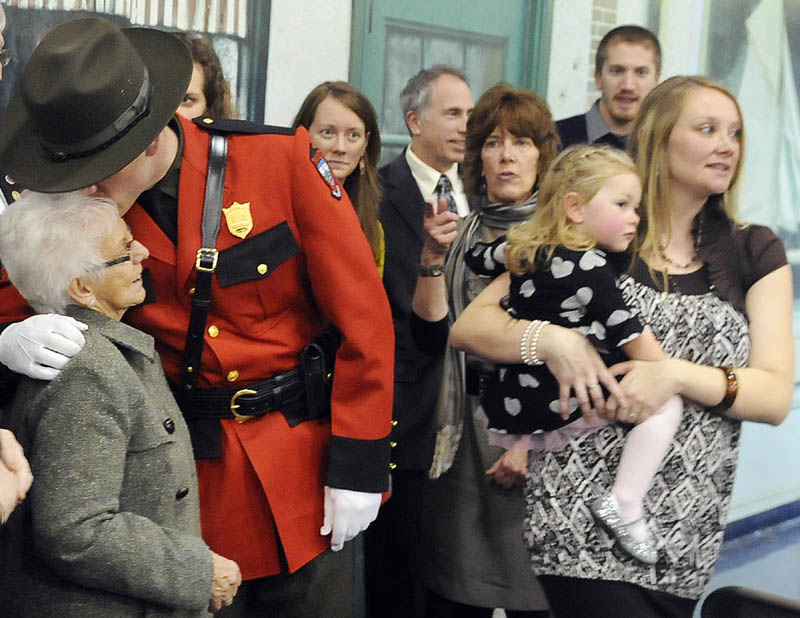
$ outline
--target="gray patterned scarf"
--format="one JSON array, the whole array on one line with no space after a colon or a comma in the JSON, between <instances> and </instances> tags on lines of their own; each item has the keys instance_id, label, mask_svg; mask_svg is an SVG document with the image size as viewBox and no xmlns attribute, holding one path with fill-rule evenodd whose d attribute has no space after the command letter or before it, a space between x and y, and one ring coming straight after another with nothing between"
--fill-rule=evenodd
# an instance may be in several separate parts
<instances>
[{"instance_id":1,"label":"gray patterned scarf","mask_svg":"<svg viewBox=\"0 0 800 618\"><path fill-rule=\"evenodd\" d=\"M484 197L480 206L462 221L458 237L451 248L445 268L449 305L448 321L451 325L464 309L487 284L465 266L464 256L479 242L490 242L509 228L526 220L531 216L536 206L537 191L525 203L515 206L501 203L487 204ZM458 448L463 430L463 422L470 410L469 397L466 392L466 356L464 352L452 349L448 341L445 352L442 382L436 408L436 441L432 464L428 475L436 479L450 468Z\"/></svg>"}]
</instances>

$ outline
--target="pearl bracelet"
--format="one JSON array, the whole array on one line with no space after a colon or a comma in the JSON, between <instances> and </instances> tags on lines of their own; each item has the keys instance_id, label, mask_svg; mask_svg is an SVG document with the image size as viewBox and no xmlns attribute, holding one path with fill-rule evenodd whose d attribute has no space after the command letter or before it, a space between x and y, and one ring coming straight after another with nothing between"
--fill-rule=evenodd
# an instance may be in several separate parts
<instances>
[{"instance_id":1,"label":"pearl bracelet","mask_svg":"<svg viewBox=\"0 0 800 618\"><path fill-rule=\"evenodd\" d=\"M540 335L544 327L551 323L546 320L538 321L537 327L533 335L530 344L529 352L530 364L533 365L543 365L544 361L539 358L537 348Z\"/></svg>"},{"instance_id":2,"label":"pearl bracelet","mask_svg":"<svg viewBox=\"0 0 800 618\"><path fill-rule=\"evenodd\" d=\"M535 366L544 364L544 361L539 358L537 350L538 342L542 329L551 322L544 320L533 320L526 328L523 334L520 345L520 353L522 362L529 366Z\"/></svg>"},{"instance_id":3,"label":"pearl bracelet","mask_svg":"<svg viewBox=\"0 0 800 618\"><path fill-rule=\"evenodd\" d=\"M520 343L520 354L522 362L527 365L532 365L530 354L530 339L533 331L540 322L537 320L533 320L528 324L523 333Z\"/></svg>"}]
</instances>

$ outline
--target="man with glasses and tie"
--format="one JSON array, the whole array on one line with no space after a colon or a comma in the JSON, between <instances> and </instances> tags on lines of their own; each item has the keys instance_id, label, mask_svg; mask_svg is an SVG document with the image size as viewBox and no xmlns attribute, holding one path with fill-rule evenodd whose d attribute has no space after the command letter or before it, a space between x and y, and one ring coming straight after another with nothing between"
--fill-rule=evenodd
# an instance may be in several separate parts
<instances>
[{"instance_id":1,"label":"man with glasses and tie","mask_svg":"<svg viewBox=\"0 0 800 618\"><path fill-rule=\"evenodd\" d=\"M396 342L392 445L392 497L383 507L365 538L366 582L368 617L422 616L423 588L411 565L413 552L419 540L419 519L422 484L431 462L434 440L432 422L442 374L441 357L433 357L417 349L411 336L412 300L418 276L437 276L442 274L442 267L420 263L424 237L423 224L426 208L447 208L464 218L470 211L457 170L464 158L467 121L474 105L471 91L463 73L452 67L438 65L422 70L410 79L401 94L401 103L411 142L404 152L380 170L384 194L379 213L387 241L384 284L392 310Z\"/></svg>"}]
</instances>

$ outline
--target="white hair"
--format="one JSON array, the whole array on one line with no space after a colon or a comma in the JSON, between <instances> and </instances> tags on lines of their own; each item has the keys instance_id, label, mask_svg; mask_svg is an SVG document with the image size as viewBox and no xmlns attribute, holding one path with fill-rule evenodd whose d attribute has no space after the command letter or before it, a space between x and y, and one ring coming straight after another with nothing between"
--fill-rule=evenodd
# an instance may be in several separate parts
<instances>
[{"instance_id":1,"label":"white hair","mask_svg":"<svg viewBox=\"0 0 800 618\"><path fill-rule=\"evenodd\" d=\"M0 4L0 34L2 33L5 28L6 24L6 16L4 8L2 4Z\"/></svg>"},{"instance_id":2,"label":"white hair","mask_svg":"<svg viewBox=\"0 0 800 618\"><path fill-rule=\"evenodd\" d=\"M33 309L39 313L64 313L67 305L74 304L68 293L69 282L73 277L90 276L106 276L97 271L103 264L102 243L114 230L119 217L118 208L109 200L87 196L79 192L47 194L25 190L19 199L8 207L0 217L0 259L11 281Z\"/></svg>"}]
</instances>

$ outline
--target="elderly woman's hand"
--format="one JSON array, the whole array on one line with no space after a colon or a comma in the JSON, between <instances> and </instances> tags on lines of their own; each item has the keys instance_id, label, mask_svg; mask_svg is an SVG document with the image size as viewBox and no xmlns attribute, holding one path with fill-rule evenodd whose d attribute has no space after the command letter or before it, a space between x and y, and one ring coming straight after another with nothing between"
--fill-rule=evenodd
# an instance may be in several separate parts
<instances>
[{"instance_id":1,"label":"elderly woman's hand","mask_svg":"<svg viewBox=\"0 0 800 618\"><path fill-rule=\"evenodd\" d=\"M0 524L5 524L18 504L17 491L17 476L0 461Z\"/></svg>"},{"instance_id":2,"label":"elderly woman's hand","mask_svg":"<svg viewBox=\"0 0 800 618\"><path fill-rule=\"evenodd\" d=\"M451 245L457 237L459 216L447 210L447 198L440 198L438 208L434 209L433 205L429 203L425 211L423 228L425 233L425 239L420 259L420 263L427 266L443 263L445 257Z\"/></svg>"},{"instance_id":3,"label":"elderly woman's hand","mask_svg":"<svg viewBox=\"0 0 800 618\"><path fill-rule=\"evenodd\" d=\"M565 328L550 324L542 329L538 345L539 354L559 384L560 413L565 419L580 406L583 415L592 418L596 413L605 418L606 412L605 401L600 384L604 385L622 407L628 402L618 383L592 345L581 334Z\"/></svg>"},{"instance_id":4,"label":"elderly woman's hand","mask_svg":"<svg viewBox=\"0 0 800 618\"><path fill-rule=\"evenodd\" d=\"M625 376L619 383L627 405L621 405L615 397L609 398L605 416L610 422L621 421L632 423L641 423L653 414L671 397L681 392L677 371L673 371L676 364L674 359L659 361L628 361L614 365L609 370L614 376Z\"/></svg>"},{"instance_id":5,"label":"elderly woman's hand","mask_svg":"<svg viewBox=\"0 0 800 618\"><path fill-rule=\"evenodd\" d=\"M241 573L237 563L224 557L212 552L213 568L213 578L211 592L211 599L209 605L209 611L216 612L231 604L241 582Z\"/></svg>"},{"instance_id":6,"label":"elderly woman's hand","mask_svg":"<svg viewBox=\"0 0 800 618\"><path fill-rule=\"evenodd\" d=\"M28 461L25 456L22 448L11 431L4 429L0 429L0 462L15 476L15 490L16 500L20 501L24 500L33 481L33 476Z\"/></svg>"}]
</instances>

